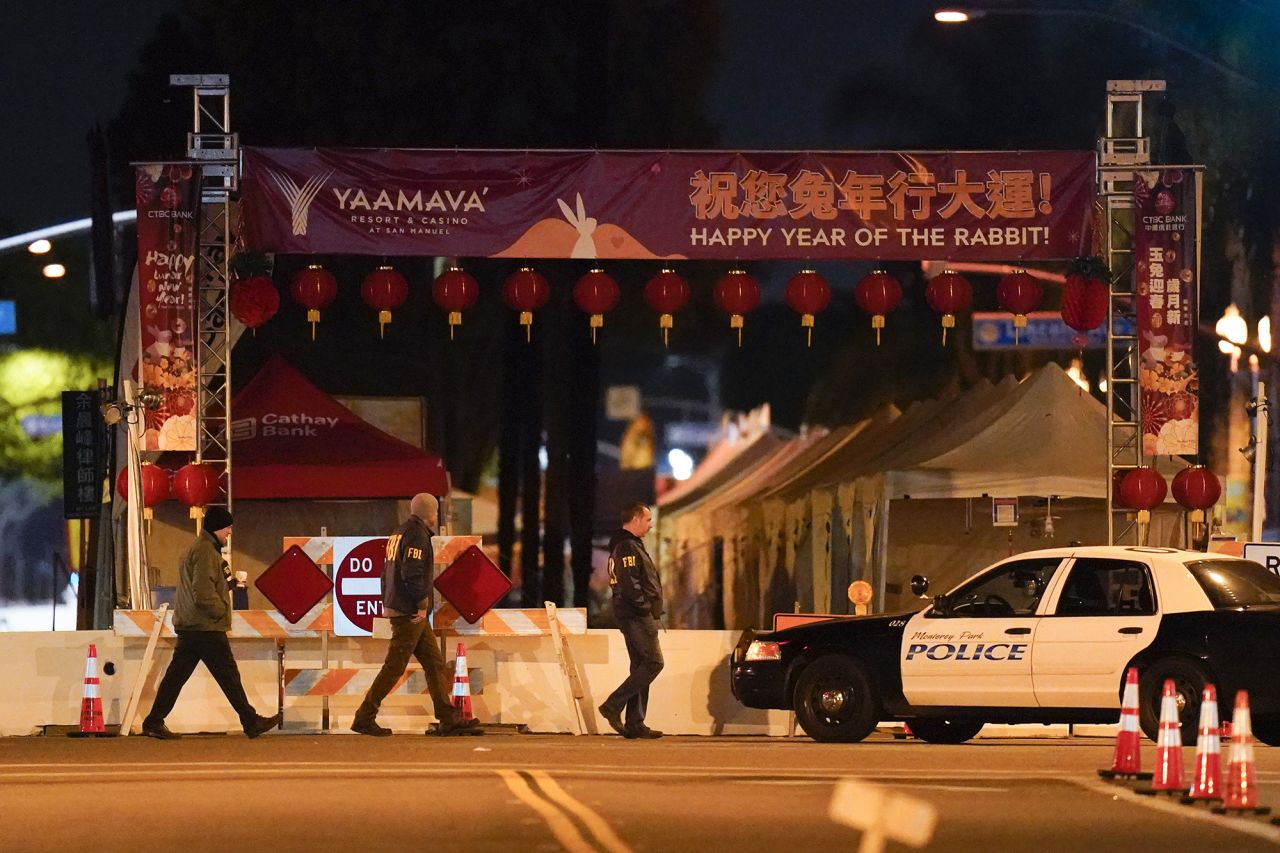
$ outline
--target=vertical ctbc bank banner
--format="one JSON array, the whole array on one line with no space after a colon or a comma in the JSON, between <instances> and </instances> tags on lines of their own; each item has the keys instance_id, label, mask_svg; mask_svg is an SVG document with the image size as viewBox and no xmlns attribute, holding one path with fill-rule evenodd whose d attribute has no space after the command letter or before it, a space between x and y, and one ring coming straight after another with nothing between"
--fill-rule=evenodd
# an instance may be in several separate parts
<instances>
[{"instance_id":1,"label":"vertical ctbc bank banner","mask_svg":"<svg viewBox=\"0 0 1280 853\"><path fill-rule=\"evenodd\" d=\"M595 259L1038 260L1075 258L1089 253L1095 177L1095 154L1069 151L974 152L476 151L252 148L244 148L241 235L248 250L293 253Z\"/></svg>"},{"instance_id":2,"label":"vertical ctbc bank banner","mask_svg":"<svg viewBox=\"0 0 1280 853\"><path fill-rule=\"evenodd\" d=\"M1141 366L1139 374L1144 455L1198 454L1199 409L1198 390L1199 380L1194 345L1198 322L1199 251L1197 243L1201 202L1199 173L1175 169L1136 173L1134 185L1135 233L1134 246L1137 282L1137 318Z\"/></svg>"},{"instance_id":3,"label":"vertical ctbc bank banner","mask_svg":"<svg viewBox=\"0 0 1280 853\"><path fill-rule=\"evenodd\" d=\"M144 450L196 450L196 409L197 388L195 334L196 290L195 286L200 198L200 169L189 164L147 164L136 167L136 181L140 338L139 382L145 390L158 394L162 401L158 409L147 410Z\"/></svg>"}]
</instances>

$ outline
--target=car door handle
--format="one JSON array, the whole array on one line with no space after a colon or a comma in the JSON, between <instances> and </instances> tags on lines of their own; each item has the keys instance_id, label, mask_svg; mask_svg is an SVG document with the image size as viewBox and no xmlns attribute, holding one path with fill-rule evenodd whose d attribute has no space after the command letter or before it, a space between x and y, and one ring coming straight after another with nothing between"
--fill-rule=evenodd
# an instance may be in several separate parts
<instances>
[{"instance_id":1,"label":"car door handle","mask_svg":"<svg viewBox=\"0 0 1280 853\"><path fill-rule=\"evenodd\" d=\"M1130 626L1132 627L1125 627L1118 629L1118 632L1122 634L1140 634L1143 632L1143 628Z\"/></svg>"},{"instance_id":2,"label":"car door handle","mask_svg":"<svg viewBox=\"0 0 1280 853\"><path fill-rule=\"evenodd\" d=\"M1025 635L1031 633L1031 629L1028 627L1016 627L1012 628L1006 629L1005 633L1011 635Z\"/></svg>"}]
</instances>

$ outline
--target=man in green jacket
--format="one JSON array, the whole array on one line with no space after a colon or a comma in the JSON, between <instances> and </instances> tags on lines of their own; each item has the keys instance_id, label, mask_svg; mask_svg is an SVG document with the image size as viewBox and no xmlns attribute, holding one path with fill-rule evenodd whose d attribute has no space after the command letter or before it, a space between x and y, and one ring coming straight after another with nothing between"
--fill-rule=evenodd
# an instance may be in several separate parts
<instances>
[{"instance_id":1,"label":"man in green jacket","mask_svg":"<svg viewBox=\"0 0 1280 853\"><path fill-rule=\"evenodd\" d=\"M174 705L182 688L200 662L204 663L237 713L246 736L253 739L279 724L282 716L262 717L247 700L227 635L231 627L231 609L228 594L228 571L220 552L232 531L233 519L229 511L216 505L207 510L202 531L180 561L173 622L177 640L172 659L159 687L151 711L142 723L142 734L159 739L177 739L182 736L167 729L164 720Z\"/></svg>"}]
</instances>

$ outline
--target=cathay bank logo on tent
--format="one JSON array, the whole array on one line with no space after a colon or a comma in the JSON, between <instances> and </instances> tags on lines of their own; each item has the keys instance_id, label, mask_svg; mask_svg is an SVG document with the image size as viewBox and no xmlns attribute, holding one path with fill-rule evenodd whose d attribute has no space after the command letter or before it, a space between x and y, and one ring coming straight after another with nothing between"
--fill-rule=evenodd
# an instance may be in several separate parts
<instances>
[{"instance_id":1,"label":"cathay bank logo on tent","mask_svg":"<svg viewBox=\"0 0 1280 853\"><path fill-rule=\"evenodd\" d=\"M325 184L333 174L333 169L312 176L299 187L290 176L270 169L265 169L290 204L292 231L294 236L302 236L307 234L309 214L309 208Z\"/></svg>"},{"instance_id":2,"label":"cathay bank logo on tent","mask_svg":"<svg viewBox=\"0 0 1280 853\"><path fill-rule=\"evenodd\" d=\"M231 424L232 440L247 440L259 437L317 437L321 429L333 429L339 422L339 417L313 416L303 413L266 413L259 418L253 417L235 420Z\"/></svg>"}]
</instances>

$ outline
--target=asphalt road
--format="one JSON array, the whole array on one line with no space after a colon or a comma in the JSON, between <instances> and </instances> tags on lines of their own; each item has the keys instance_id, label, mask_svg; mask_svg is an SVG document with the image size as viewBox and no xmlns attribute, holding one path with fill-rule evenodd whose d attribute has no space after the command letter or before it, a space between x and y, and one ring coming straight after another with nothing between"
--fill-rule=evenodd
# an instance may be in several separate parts
<instances>
[{"instance_id":1,"label":"asphalt road","mask_svg":"<svg viewBox=\"0 0 1280 853\"><path fill-rule=\"evenodd\" d=\"M980 740L958 746L936 746L879 734L858 745L820 745L804 739L676 738L637 743L616 738L501 734L455 739L399 735L385 740L343 735L271 735L252 742L239 736L187 737L176 743L139 738L79 740L57 737L0 739L0 851L272 850L630 851L709 850L754 851L858 849L864 833L831 820L828 811L837 783L849 777L874 783L880 790L925 801L937 809L937 824L927 849L941 851L1239 851L1273 849L1280 843L1280 829L1267 818L1226 816L1133 794L1135 783L1115 784L1098 779L1095 770L1109 764L1113 746L1106 740ZM1280 808L1280 749L1256 747L1262 804ZM1144 741L1144 763L1150 767L1155 747ZM888 850L909 849L890 840Z\"/></svg>"}]
</instances>

